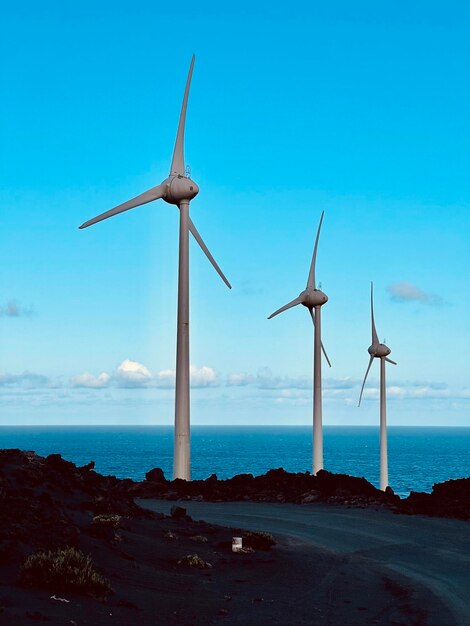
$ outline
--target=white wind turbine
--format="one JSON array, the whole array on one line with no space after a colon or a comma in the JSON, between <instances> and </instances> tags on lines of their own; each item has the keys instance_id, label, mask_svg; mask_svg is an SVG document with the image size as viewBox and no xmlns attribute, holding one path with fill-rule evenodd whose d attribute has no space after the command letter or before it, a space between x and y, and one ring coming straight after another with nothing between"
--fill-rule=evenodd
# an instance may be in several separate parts
<instances>
[{"instance_id":1,"label":"white wind turbine","mask_svg":"<svg viewBox=\"0 0 470 626\"><path fill-rule=\"evenodd\" d=\"M190 231L226 285L232 287L206 246L189 215L189 202L200 192L197 184L186 175L184 157L184 132L188 97L195 58L193 54L190 66L185 89L171 166L169 175L161 184L118 206L82 224L79 229L86 228L96 223L123 212L161 198L168 203L178 206L180 211L178 293L177 336L175 407L174 460L173 477L190 481L190 379L189 356L189 233Z\"/></svg>"},{"instance_id":2,"label":"white wind turbine","mask_svg":"<svg viewBox=\"0 0 470 626\"><path fill-rule=\"evenodd\" d=\"M308 309L314 325L314 356L313 371L314 375L313 390L313 452L312 465L314 475L323 468L323 444L322 421L322 395L321 372L321 350L331 368L331 364L325 351L321 339L321 306L328 302L328 297L321 290L316 288L315 275L315 268L317 251L320 232L324 215L323 210L316 236L314 249L306 289L296 298L276 311L267 318L270 319L288 309L301 304Z\"/></svg>"},{"instance_id":3,"label":"white wind turbine","mask_svg":"<svg viewBox=\"0 0 470 626\"><path fill-rule=\"evenodd\" d=\"M383 343L380 343L377 333L375 325L373 303L373 283L371 283L371 313L372 343L368 350L370 358L362 386L358 406L360 405L366 380L374 358L380 358L380 490L385 491L388 485L388 464L387 441L386 412L386 388L385 361L395 365L397 364L387 356L391 353L390 348Z\"/></svg>"}]
</instances>

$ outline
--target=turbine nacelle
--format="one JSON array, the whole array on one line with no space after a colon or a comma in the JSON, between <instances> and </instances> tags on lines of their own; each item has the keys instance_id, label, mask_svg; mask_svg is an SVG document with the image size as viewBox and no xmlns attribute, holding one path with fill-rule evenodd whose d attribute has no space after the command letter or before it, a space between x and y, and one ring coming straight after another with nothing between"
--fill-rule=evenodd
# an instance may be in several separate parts
<instances>
[{"instance_id":1,"label":"turbine nacelle","mask_svg":"<svg viewBox=\"0 0 470 626\"><path fill-rule=\"evenodd\" d=\"M371 345L368 349L369 354L373 357L380 358L388 356L391 352L390 348L384 344L380 343L379 344L375 344Z\"/></svg>"},{"instance_id":2,"label":"turbine nacelle","mask_svg":"<svg viewBox=\"0 0 470 626\"><path fill-rule=\"evenodd\" d=\"M321 306L327 302L328 298L325 293L318 289L307 288L299 294L299 300L302 305L310 309L316 307Z\"/></svg>"},{"instance_id":3,"label":"turbine nacelle","mask_svg":"<svg viewBox=\"0 0 470 626\"><path fill-rule=\"evenodd\" d=\"M172 175L165 180L162 185L165 189L164 195L162 196L165 201L171 204L179 205L184 200L191 201L199 192L199 186L191 179L181 175Z\"/></svg>"}]
</instances>

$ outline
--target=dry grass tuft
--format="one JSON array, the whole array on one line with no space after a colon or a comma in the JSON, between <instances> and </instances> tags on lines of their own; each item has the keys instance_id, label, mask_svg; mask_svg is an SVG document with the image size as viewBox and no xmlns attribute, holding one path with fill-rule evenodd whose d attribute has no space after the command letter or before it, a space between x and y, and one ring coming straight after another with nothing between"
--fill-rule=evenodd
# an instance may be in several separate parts
<instances>
[{"instance_id":1,"label":"dry grass tuft","mask_svg":"<svg viewBox=\"0 0 470 626\"><path fill-rule=\"evenodd\" d=\"M86 595L91 595L97 597L104 597L112 591L109 581L96 571L90 557L85 555L80 551L70 547L47 552L39 552L29 556L23 565L21 575L21 581L24 585L49 589L53 591L70 591Z\"/></svg>"}]
</instances>

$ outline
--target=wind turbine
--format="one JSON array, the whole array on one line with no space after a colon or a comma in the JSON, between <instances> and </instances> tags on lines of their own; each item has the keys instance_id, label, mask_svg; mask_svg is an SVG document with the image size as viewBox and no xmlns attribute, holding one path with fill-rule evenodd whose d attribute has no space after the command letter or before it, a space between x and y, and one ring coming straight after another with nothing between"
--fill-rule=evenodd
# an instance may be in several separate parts
<instances>
[{"instance_id":1,"label":"wind turbine","mask_svg":"<svg viewBox=\"0 0 470 626\"><path fill-rule=\"evenodd\" d=\"M115 215L161 198L168 203L176 205L180 211L179 240L178 300L175 405L174 454L173 477L190 481L190 379L189 356L189 233L190 231L213 266L227 286L232 287L206 246L189 215L189 203L199 192L199 186L186 174L184 156L184 134L188 97L195 59L193 54L190 66L185 89L169 176L160 184L130 200L87 221L78 228L83 229Z\"/></svg>"},{"instance_id":2,"label":"wind turbine","mask_svg":"<svg viewBox=\"0 0 470 626\"><path fill-rule=\"evenodd\" d=\"M314 475L323 468L323 444L322 421L322 396L321 373L321 350L331 368L331 364L325 351L321 339L321 307L328 301L328 297L321 290L316 288L315 275L315 268L317 251L320 232L324 215L323 210L320 220L316 236L311 264L306 289L301 292L297 298L277 310L267 318L270 319L288 309L301 304L308 309L314 325L314 357L313 370L314 374L313 391L313 454L312 463Z\"/></svg>"},{"instance_id":3,"label":"wind turbine","mask_svg":"<svg viewBox=\"0 0 470 626\"><path fill-rule=\"evenodd\" d=\"M360 405L366 380L374 358L380 358L380 490L385 491L388 485L388 464L387 441L386 412L386 387L385 362L396 365L397 363L387 357L391 352L390 348L383 343L380 343L375 326L373 302L373 284L371 281L371 313L372 343L368 350L370 358L362 386L360 394L358 406Z\"/></svg>"}]
</instances>

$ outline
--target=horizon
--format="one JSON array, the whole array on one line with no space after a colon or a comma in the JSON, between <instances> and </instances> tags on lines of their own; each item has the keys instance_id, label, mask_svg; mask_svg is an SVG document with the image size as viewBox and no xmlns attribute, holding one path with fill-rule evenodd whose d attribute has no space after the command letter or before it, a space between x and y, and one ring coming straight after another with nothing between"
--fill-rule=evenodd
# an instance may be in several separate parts
<instances>
[{"instance_id":1,"label":"horizon","mask_svg":"<svg viewBox=\"0 0 470 626\"><path fill-rule=\"evenodd\" d=\"M191 205L191 217L234 289L228 291L194 242L190 243L191 424L237 426L312 426L312 334L310 316L301 306L267 322L267 316L305 288L319 215L325 210L316 266L317 278L329 299L322 311L322 338L333 367L323 366L323 426L378 426L378 363L373 363L360 410L356 404L369 357L370 330L369 285L373 280L375 320L381 341L385 337L397 366L387 366L388 426L468 427L470 408L468 363L470 292L465 264L470 236L470 122L467 113L470 10L463 2L444 12L437 2L382 7L364 0L351 7L345 0L314 8L306 2L295 15L266 4L214 8L210 2L158 9L146 0L129 13L124 2L64 6L56 0L48 0L39 7L31 2L5 8L0 51L7 63L0 66L5 95L0 104L0 185L2 189L0 301L0 424L7 426L129 425L173 425L178 231L176 208L157 202L130 211L83 232L77 229L84 221L158 184L168 173L187 72L193 51L196 55L187 115L185 153L201 192ZM157 40L140 37L141 27L158 19L165 24L179 19L182 42L175 51L171 29L162 28Z\"/></svg>"},{"instance_id":2,"label":"horizon","mask_svg":"<svg viewBox=\"0 0 470 626\"><path fill-rule=\"evenodd\" d=\"M150 424L146 423L126 424L92 423L94 424L66 424L53 423L49 424L0 424L0 428L89 428L143 428L158 428L173 429L173 424ZM211 424L193 424L190 428L202 428L227 429L232 428L249 429L253 428L262 429L277 428L281 429L286 428L301 428L311 430L311 424L229 424L225 425ZM387 430L415 428L416 429L465 429L470 430L470 426L463 425L423 425L410 424L406 425L388 425ZM347 424L328 424L323 426L323 429L347 428L352 429L366 428L380 430L379 424L359 424L355 425Z\"/></svg>"}]
</instances>

